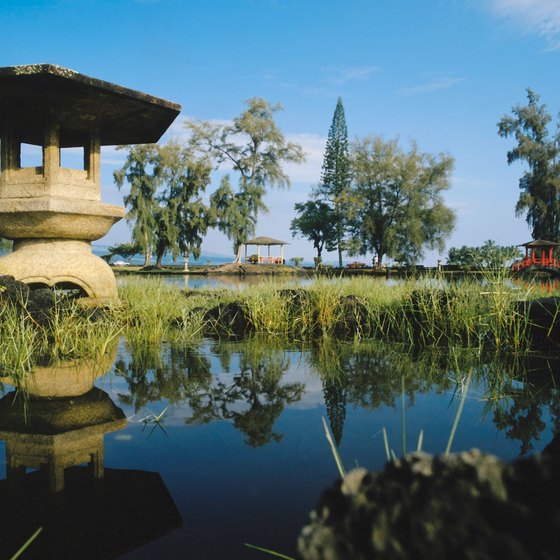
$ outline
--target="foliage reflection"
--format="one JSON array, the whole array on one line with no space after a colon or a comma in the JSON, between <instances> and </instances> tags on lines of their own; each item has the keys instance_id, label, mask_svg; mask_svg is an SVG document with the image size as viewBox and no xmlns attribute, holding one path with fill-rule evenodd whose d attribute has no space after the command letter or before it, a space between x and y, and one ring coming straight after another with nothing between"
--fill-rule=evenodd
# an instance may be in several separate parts
<instances>
[{"instance_id":1,"label":"foliage reflection","mask_svg":"<svg viewBox=\"0 0 560 560\"><path fill-rule=\"evenodd\" d=\"M372 411L381 407L404 408L412 407L417 396L426 393L450 393L452 402L456 405L467 375L472 379L469 397L484 402L483 411L508 438L519 442L521 455L531 451L545 429L549 418L555 427L554 432L560 431L560 411L557 364L553 360L531 357L497 356L483 357L478 352L462 349L447 351L435 348L416 352L399 345L373 341L354 343L325 338L319 343L298 347L280 340L254 337L241 341L206 341L197 347L129 347L115 364L116 373L126 381L129 392L119 395L120 402L138 411L155 401L166 400L170 405L182 405L187 412L185 422L189 425L201 425L218 420L230 421L243 435L246 444L255 448L283 438L273 427L285 408L301 400L306 390L304 379L317 376L321 382L326 413L337 446L342 442L348 406Z\"/></svg>"}]
</instances>

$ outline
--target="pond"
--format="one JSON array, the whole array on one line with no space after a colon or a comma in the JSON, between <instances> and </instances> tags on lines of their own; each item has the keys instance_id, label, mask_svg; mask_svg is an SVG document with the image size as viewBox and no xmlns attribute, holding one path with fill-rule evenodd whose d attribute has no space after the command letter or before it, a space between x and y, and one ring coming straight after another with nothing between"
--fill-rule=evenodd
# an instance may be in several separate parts
<instances>
[{"instance_id":1,"label":"pond","mask_svg":"<svg viewBox=\"0 0 560 560\"><path fill-rule=\"evenodd\" d=\"M288 286L304 286L312 283L316 280L312 275L308 276L302 275L274 275L256 274L250 275L224 274L206 275L186 274L184 275L159 275L158 277L164 282L185 289L223 289L238 290L250 286L271 282ZM134 275L129 275L117 279L119 283L126 282L128 278L134 278Z\"/></svg>"},{"instance_id":2,"label":"pond","mask_svg":"<svg viewBox=\"0 0 560 560\"><path fill-rule=\"evenodd\" d=\"M29 400L15 405L13 389L5 384L0 405L0 540L0 558L42 526L43 530L23 558L230 559L267 558L266 554L244 547L245 542L294 556L296 539L323 490L339 476L325 433L322 418L326 420L347 470L356 464L377 471L387 462L382 428L395 455L416 449L421 430L424 450L431 453L478 448L508 460L541 450L549 443L560 418L558 366L545 360L482 359L466 351L450 355L435 351L415 353L381 342L345 343L332 341L310 346L254 339L239 342L206 340L193 347L129 348L122 341L105 364L90 365L89 379L96 387L84 396ZM61 387L84 374L83 364L70 363L62 375L59 368L48 377L62 379ZM51 464L50 473L31 469L24 473L21 464L31 466L42 453ZM91 469L71 466L61 478L59 468L88 462L93 457ZM47 491L49 482L65 489L53 495ZM458 428L449 442L455 420Z\"/></svg>"}]
</instances>

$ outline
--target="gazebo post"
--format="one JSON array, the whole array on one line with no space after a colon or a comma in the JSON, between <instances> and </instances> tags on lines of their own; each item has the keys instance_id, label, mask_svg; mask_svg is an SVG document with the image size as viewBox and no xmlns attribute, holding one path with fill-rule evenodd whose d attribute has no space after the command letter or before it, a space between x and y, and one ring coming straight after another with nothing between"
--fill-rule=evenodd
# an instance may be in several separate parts
<instances>
[{"instance_id":1,"label":"gazebo post","mask_svg":"<svg viewBox=\"0 0 560 560\"><path fill-rule=\"evenodd\" d=\"M280 248L280 255L281 263L279 264L283 264L284 262L283 245L281 245Z\"/></svg>"},{"instance_id":2,"label":"gazebo post","mask_svg":"<svg viewBox=\"0 0 560 560\"><path fill-rule=\"evenodd\" d=\"M261 264L260 263L261 261L260 252L260 245L257 245L257 263Z\"/></svg>"}]
</instances>

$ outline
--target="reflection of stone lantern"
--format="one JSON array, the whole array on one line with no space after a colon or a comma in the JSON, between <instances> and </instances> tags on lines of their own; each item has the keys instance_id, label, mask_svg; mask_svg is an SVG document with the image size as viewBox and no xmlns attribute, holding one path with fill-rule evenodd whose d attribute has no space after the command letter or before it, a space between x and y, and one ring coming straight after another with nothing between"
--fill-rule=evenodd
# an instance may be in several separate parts
<instances>
[{"instance_id":1,"label":"reflection of stone lantern","mask_svg":"<svg viewBox=\"0 0 560 560\"><path fill-rule=\"evenodd\" d=\"M100 203L100 146L107 145L149 143L157 142L179 113L180 105L79 74L57 66L44 64L0 68L0 137L1 141L0 208L0 236L14 240L14 252L0 259L0 274L8 274L23 282L52 286L56 284L78 286L93 300L110 300L117 297L115 278L109 266L91 252L91 242L104 236L115 222L123 217L123 208ZM42 161L40 166L21 167L21 144L40 146L42 150ZM80 170L61 167L61 151L77 147L83 154L83 165Z\"/></svg>"},{"instance_id":2,"label":"reflection of stone lantern","mask_svg":"<svg viewBox=\"0 0 560 560\"><path fill-rule=\"evenodd\" d=\"M116 358L116 349L102 356L94 363L87 361L62 362L56 365L39 367L25 376L17 386L17 391L0 399L0 440L6 441L7 479L22 477L27 468L43 468L48 471L51 490L58 492L64 488L64 472L68 467L82 463L89 463L95 478L102 478L104 470L103 460L104 454L103 438L105 433L126 428L126 421L123 411L114 404L107 394L93 386L95 379L111 368ZM0 378L0 382L11 384L10 378ZM26 398L17 398L18 393L25 394Z\"/></svg>"},{"instance_id":3,"label":"reflection of stone lantern","mask_svg":"<svg viewBox=\"0 0 560 560\"><path fill-rule=\"evenodd\" d=\"M94 380L112 367L117 350L94 362L65 362L49 367L39 367L25 378L19 388L0 399L0 439L5 441L6 480L0 480L0 558L11 557L29 537L30 528L44 527L42 534L24 554L34 558L115 558L140 547L182 525L181 516L159 473L139 470L104 468L104 434L126 428L127 422L124 413L105 392L93 386ZM10 383L7 378L0 381Z\"/></svg>"}]
</instances>

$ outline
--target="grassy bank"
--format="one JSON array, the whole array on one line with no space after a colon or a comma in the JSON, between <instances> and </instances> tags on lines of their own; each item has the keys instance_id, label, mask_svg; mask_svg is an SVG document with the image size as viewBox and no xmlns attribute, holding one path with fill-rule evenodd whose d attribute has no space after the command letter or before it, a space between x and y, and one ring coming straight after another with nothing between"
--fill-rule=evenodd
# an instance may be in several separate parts
<instances>
[{"instance_id":1,"label":"grassy bank","mask_svg":"<svg viewBox=\"0 0 560 560\"><path fill-rule=\"evenodd\" d=\"M255 333L304 341L327 337L339 337L359 339L374 338L398 342L417 347L457 347L523 353L530 349L527 318L517 310L515 302L551 294L536 286L516 287L500 275L486 278L483 282L471 280L451 284L435 277L389 283L385 281L368 278L319 279L309 286L293 288L271 281L237 291L219 290L184 290L156 278L126 278L120 284L120 303L100 311L83 310L77 303L69 303L51 315L49 320L40 324L15 305L0 305L0 364L2 375L21 373L39 363L99 355L122 336L132 348L153 347L163 342L185 344L206 336L240 336Z\"/></svg>"}]
</instances>

